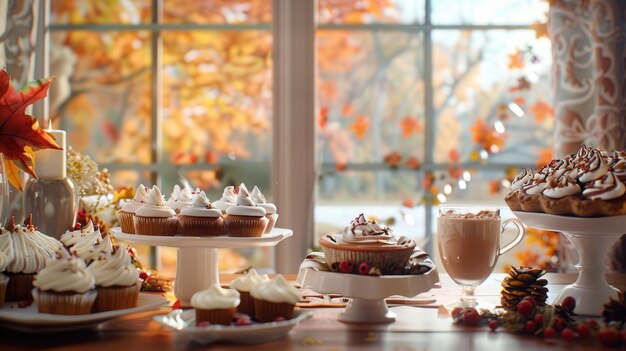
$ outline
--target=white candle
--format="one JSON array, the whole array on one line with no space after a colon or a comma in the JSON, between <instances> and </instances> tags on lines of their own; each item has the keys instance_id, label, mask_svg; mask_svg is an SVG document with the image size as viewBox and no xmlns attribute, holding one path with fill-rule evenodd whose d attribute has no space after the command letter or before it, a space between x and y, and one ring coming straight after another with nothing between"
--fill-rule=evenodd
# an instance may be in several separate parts
<instances>
[{"instance_id":1,"label":"white candle","mask_svg":"<svg viewBox=\"0 0 626 351\"><path fill-rule=\"evenodd\" d=\"M45 131L52 135L56 140L56 142L63 150L49 149L42 149L35 152L35 173L39 179L58 179L66 177L66 132L62 130L58 130L46 129Z\"/></svg>"}]
</instances>

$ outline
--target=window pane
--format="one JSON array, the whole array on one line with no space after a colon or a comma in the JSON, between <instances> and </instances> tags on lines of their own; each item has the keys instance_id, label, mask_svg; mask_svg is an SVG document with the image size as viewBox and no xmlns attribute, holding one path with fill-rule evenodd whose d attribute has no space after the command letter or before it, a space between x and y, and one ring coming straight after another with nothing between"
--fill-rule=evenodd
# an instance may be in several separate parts
<instances>
[{"instance_id":1,"label":"window pane","mask_svg":"<svg viewBox=\"0 0 626 351\"><path fill-rule=\"evenodd\" d=\"M81 152L89 155L98 163L126 162L137 163L150 163L150 120L151 102L149 33L141 31L108 32L90 31L53 32L50 65L50 74L58 77L50 91L51 116L59 116L55 124L68 131L68 144Z\"/></svg>"},{"instance_id":2,"label":"window pane","mask_svg":"<svg viewBox=\"0 0 626 351\"><path fill-rule=\"evenodd\" d=\"M502 24L506 25L517 24L531 24L538 21L544 21L548 10L548 1L538 0L437 0L431 1L432 11L432 22L435 24Z\"/></svg>"},{"instance_id":3,"label":"window pane","mask_svg":"<svg viewBox=\"0 0 626 351\"><path fill-rule=\"evenodd\" d=\"M51 23L56 24L136 24L149 22L151 15L151 0L109 0L105 1L99 0L51 0Z\"/></svg>"},{"instance_id":4,"label":"window pane","mask_svg":"<svg viewBox=\"0 0 626 351\"><path fill-rule=\"evenodd\" d=\"M337 0L319 0L318 19L319 23L324 24L341 24L339 23L352 24L387 23L422 23L424 19L424 13L425 7L424 0L393 0L371 1Z\"/></svg>"},{"instance_id":5,"label":"window pane","mask_svg":"<svg viewBox=\"0 0 626 351\"><path fill-rule=\"evenodd\" d=\"M532 30L506 31L499 30L481 31L446 31L433 31L433 70L434 104L436 120L435 157L436 162L450 162L452 153L458 152L461 161L477 161L487 158L489 162L502 163L534 164L551 148L553 124L551 104L551 62L550 45L547 39L536 40Z\"/></svg>"},{"instance_id":6,"label":"window pane","mask_svg":"<svg viewBox=\"0 0 626 351\"><path fill-rule=\"evenodd\" d=\"M163 19L164 23L186 23L209 24L240 24L267 23L271 22L271 1L265 0L205 0L201 1L195 0L168 0L163 2Z\"/></svg>"},{"instance_id":7,"label":"window pane","mask_svg":"<svg viewBox=\"0 0 626 351\"><path fill-rule=\"evenodd\" d=\"M111 183L117 188L122 186L135 187L139 184L143 184L147 186L151 184L151 172L146 172L131 170L118 170L110 172Z\"/></svg>"},{"instance_id":8,"label":"window pane","mask_svg":"<svg viewBox=\"0 0 626 351\"><path fill-rule=\"evenodd\" d=\"M421 160L423 151L423 56L421 52L422 38L420 34L401 32L369 32L322 30L317 32L317 52L319 79L318 84L318 99L320 108L319 141L322 161L340 164L370 162L382 162L386 155L396 151L406 158L415 157Z\"/></svg>"}]
</instances>

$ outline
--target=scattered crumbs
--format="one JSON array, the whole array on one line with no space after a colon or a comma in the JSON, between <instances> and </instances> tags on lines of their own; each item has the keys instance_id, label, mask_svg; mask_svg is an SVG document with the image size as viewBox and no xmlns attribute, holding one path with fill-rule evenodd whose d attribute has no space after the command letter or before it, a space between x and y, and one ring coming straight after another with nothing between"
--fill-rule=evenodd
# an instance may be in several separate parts
<instances>
[{"instance_id":1,"label":"scattered crumbs","mask_svg":"<svg viewBox=\"0 0 626 351\"><path fill-rule=\"evenodd\" d=\"M377 341L377 339L374 333L369 331L365 339L363 340L367 343L373 343Z\"/></svg>"},{"instance_id":2,"label":"scattered crumbs","mask_svg":"<svg viewBox=\"0 0 626 351\"><path fill-rule=\"evenodd\" d=\"M316 338L309 336L308 336L303 340L302 344L305 346L309 346L324 345L324 341L322 339Z\"/></svg>"},{"instance_id":3,"label":"scattered crumbs","mask_svg":"<svg viewBox=\"0 0 626 351\"><path fill-rule=\"evenodd\" d=\"M18 302L18 307L20 308L24 308L29 307L32 303L34 301L20 301L22 302Z\"/></svg>"}]
</instances>

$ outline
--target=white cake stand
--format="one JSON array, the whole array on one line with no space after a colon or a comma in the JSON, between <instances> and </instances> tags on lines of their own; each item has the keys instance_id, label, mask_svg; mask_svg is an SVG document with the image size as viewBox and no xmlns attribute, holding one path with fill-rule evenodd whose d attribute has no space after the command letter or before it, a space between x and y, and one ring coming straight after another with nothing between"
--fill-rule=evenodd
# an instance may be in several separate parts
<instances>
[{"instance_id":1,"label":"white cake stand","mask_svg":"<svg viewBox=\"0 0 626 351\"><path fill-rule=\"evenodd\" d=\"M220 248L249 248L275 246L284 239L293 235L292 230L281 228L274 228L271 233L265 234L261 237L229 237L225 236L209 237L163 236L154 236L123 233L121 228L117 227L110 230L118 240L134 244L172 247L177 248L177 270L174 291L176 297L183 306L189 306L192 295L196 292L207 288L211 285L219 283L218 256Z\"/></svg>"},{"instance_id":2,"label":"white cake stand","mask_svg":"<svg viewBox=\"0 0 626 351\"><path fill-rule=\"evenodd\" d=\"M604 304L608 302L610 297L615 297L618 290L608 284L605 278L606 266L606 255L611 247L626 231L626 216L617 216L590 218L559 216L541 213L536 213L517 211L512 212L527 226L539 229L562 232L572 243L579 255L579 263L576 267L580 271L575 283L564 288L553 303L560 303L567 295L576 298L576 307L575 312L580 315L597 316L601 315Z\"/></svg>"},{"instance_id":3,"label":"white cake stand","mask_svg":"<svg viewBox=\"0 0 626 351\"><path fill-rule=\"evenodd\" d=\"M346 307L339 315L338 320L347 323L390 323L395 321L395 314L388 309L384 298L394 295L409 297L431 290L435 284L439 282L438 272L435 267L425 274L417 275L398 275L370 276L320 271L313 268L304 268L299 275L299 283L305 288L309 288L319 293L326 294L339 294L351 298Z\"/></svg>"}]
</instances>

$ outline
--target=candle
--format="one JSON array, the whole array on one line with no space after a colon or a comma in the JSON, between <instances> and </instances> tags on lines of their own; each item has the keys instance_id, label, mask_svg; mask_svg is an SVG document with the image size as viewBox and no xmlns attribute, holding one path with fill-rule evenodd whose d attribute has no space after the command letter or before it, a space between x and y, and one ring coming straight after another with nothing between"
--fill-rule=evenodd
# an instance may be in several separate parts
<instances>
[{"instance_id":1,"label":"candle","mask_svg":"<svg viewBox=\"0 0 626 351\"><path fill-rule=\"evenodd\" d=\"M62 130L45 129L45 131L52 135L55 139L57 144L61 146L62 150L50 149L42 149L35 152L35 173L39 179L59 179L66 178L66 132Z\"/></svg>"}]
</instances>

